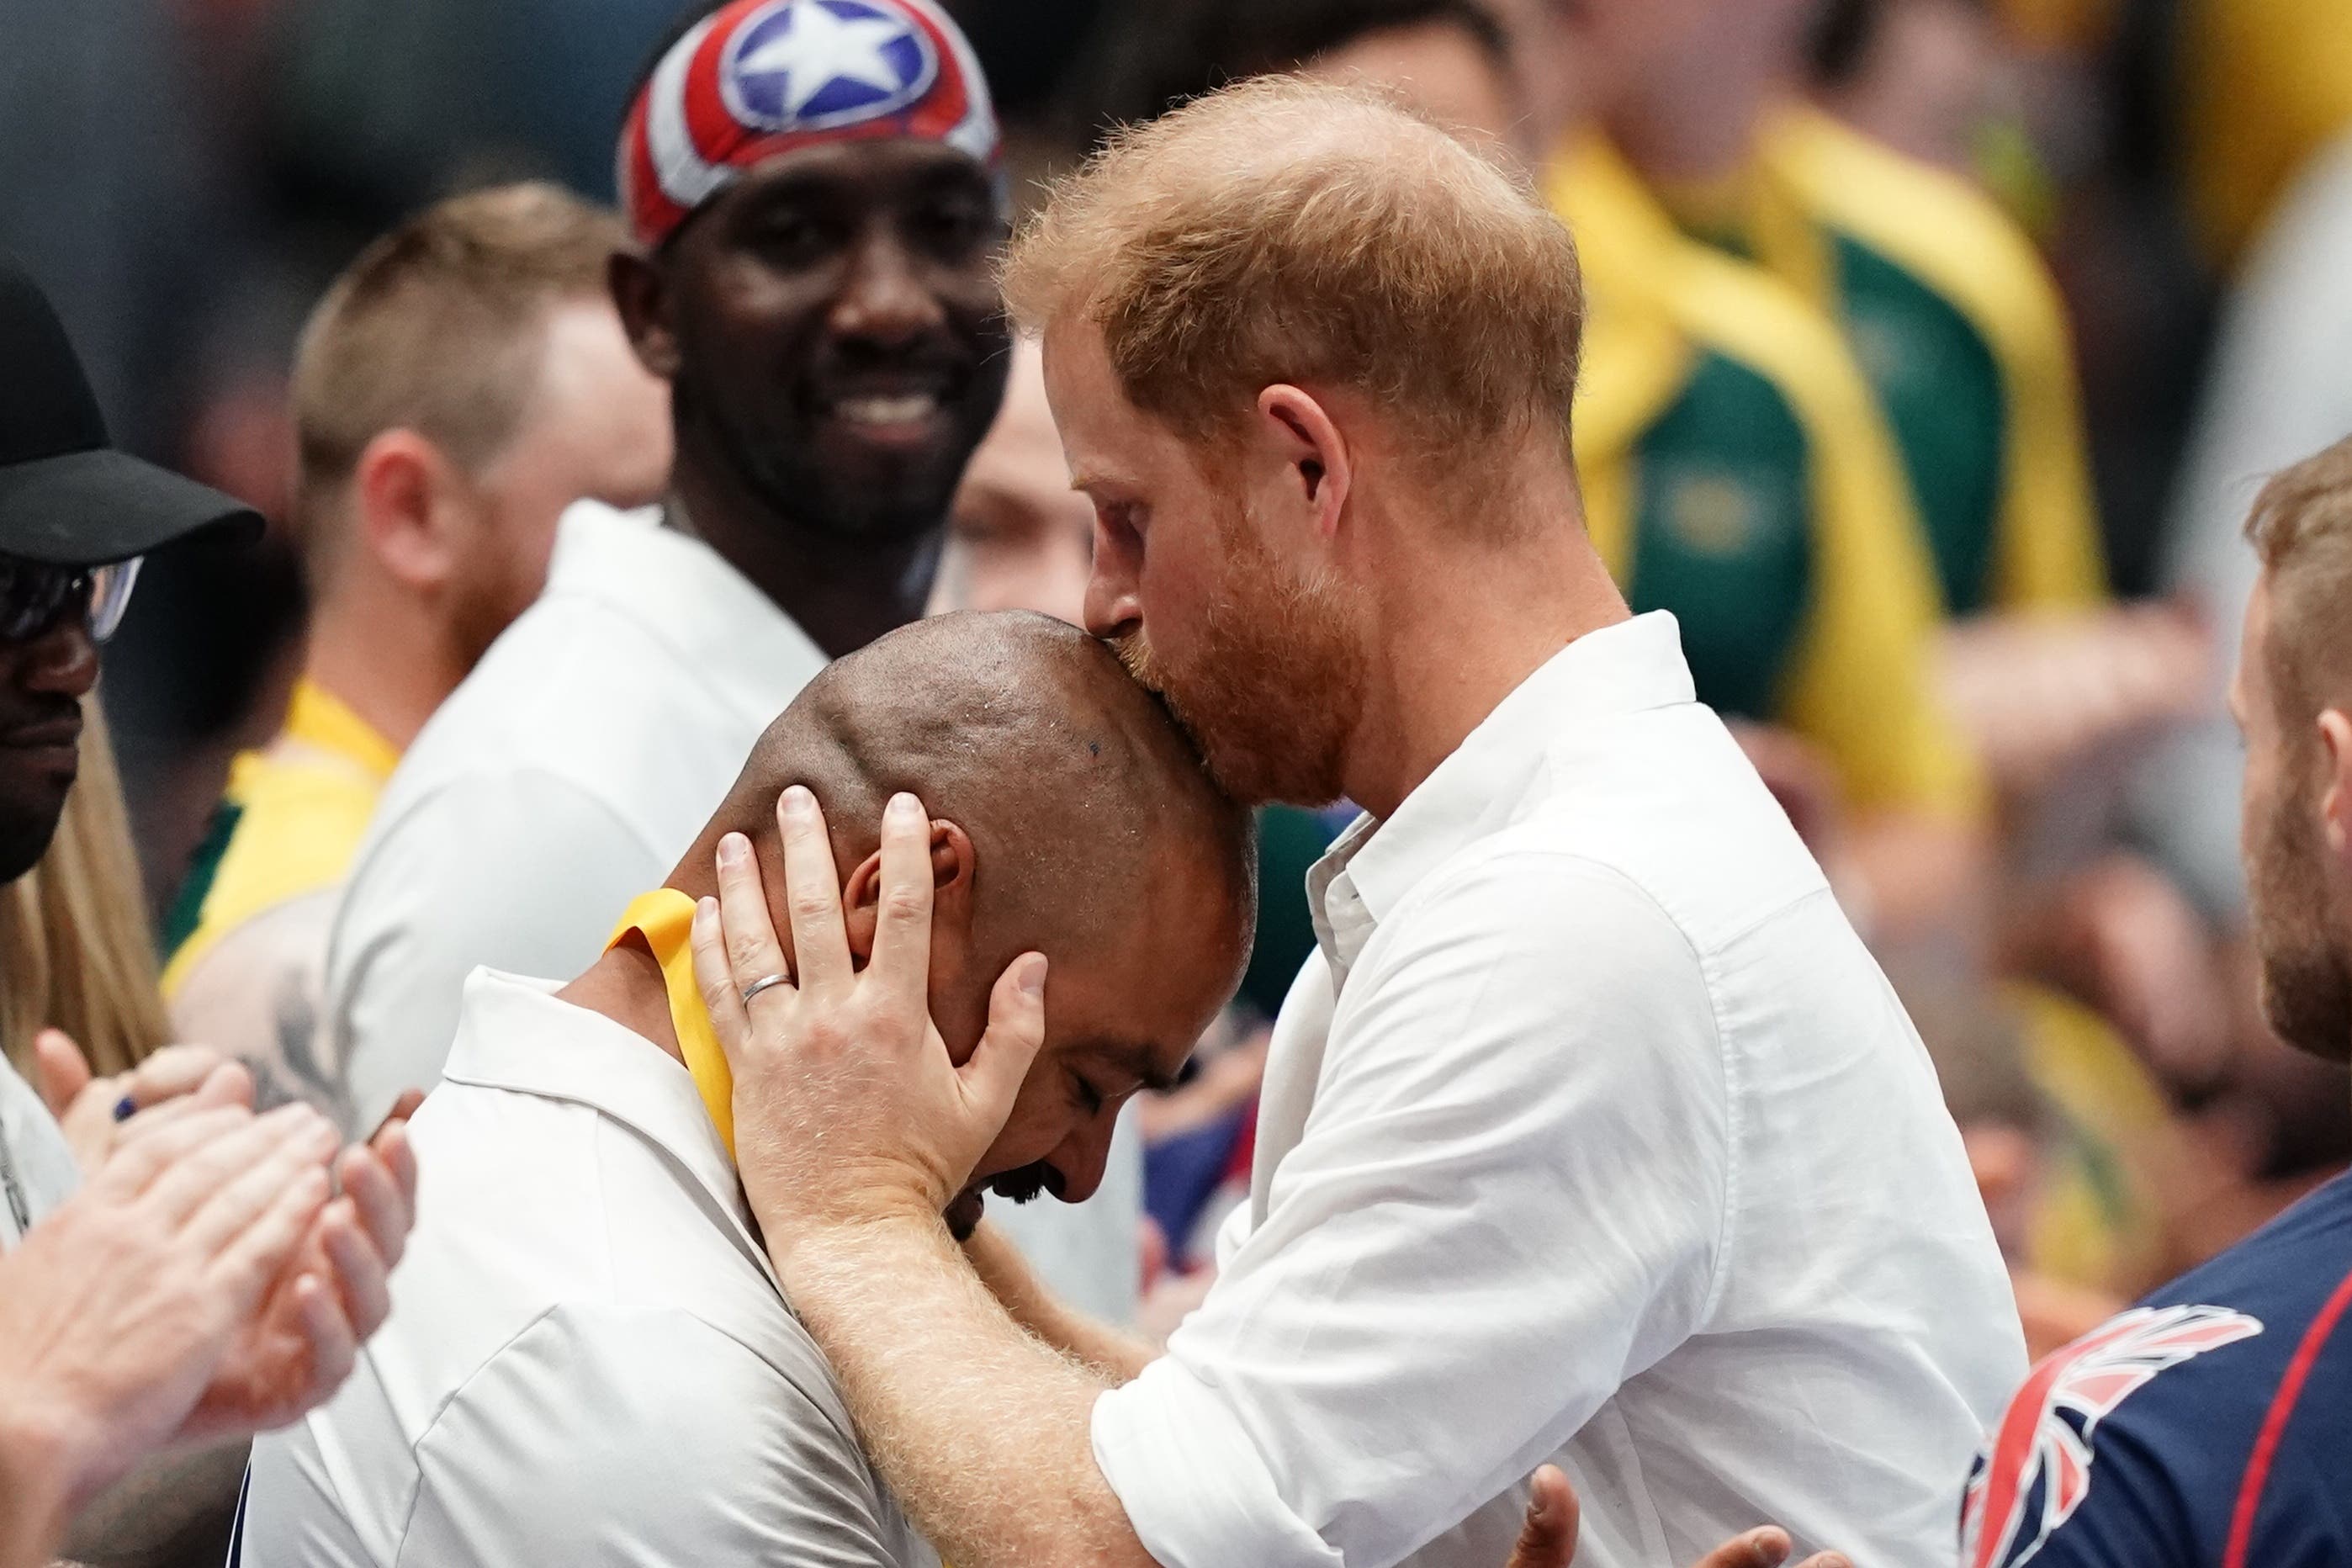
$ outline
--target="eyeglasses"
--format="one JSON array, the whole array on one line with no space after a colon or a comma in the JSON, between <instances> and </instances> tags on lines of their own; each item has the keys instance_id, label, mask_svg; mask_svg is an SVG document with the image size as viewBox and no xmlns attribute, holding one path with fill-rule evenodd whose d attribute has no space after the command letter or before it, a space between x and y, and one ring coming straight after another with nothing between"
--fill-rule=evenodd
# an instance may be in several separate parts
<instances>
[{"instance_id":1,"label":"eyeglasses","mask_svg":"<svg viewBox=\"0 0 2352 1568\"><path fill-rule=\"evenodd\" d=\"M85 615L93 639L103 643L119 627L139 574L141 557L97 567L58 566L0 554L0 642L25 642L48 631L72 612Z\"/></svg>"}]
</instances>

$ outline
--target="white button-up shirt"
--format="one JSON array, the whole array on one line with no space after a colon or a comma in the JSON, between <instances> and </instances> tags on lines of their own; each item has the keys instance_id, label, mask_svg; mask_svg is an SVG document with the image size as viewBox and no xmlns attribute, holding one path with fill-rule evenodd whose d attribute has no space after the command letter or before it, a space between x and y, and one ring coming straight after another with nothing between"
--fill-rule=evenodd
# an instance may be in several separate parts
<instances>
[{"instance_id":1,"label":"white button-up shirt","mask_svg":"<svg viewBox=\"0 0 2352 1568\"><path fill-rule=\"evenodd\" d=\"M593 961L631 898L662 883L732 785L759 736L825 663L824 653L765 595L703 542L656 525L654 512L626 514L584 500L564 513L545 592L506 632L420 732L389 784L356 860L330 943L322 1064L345 1077L355 1131L373 1127L403 1089L433 1087L450 1047L465 977L478 964L528 974L572 975Z\"/></svg>"},{"instance_id":2,"label":"white button-up shirt","mask_svg":"<svg viewBox=\"0 0 2352 1568\"><path fill-rule=\"evenodd\" d=\"M1250 1200L1221 1237L1221 1279L1158 1363L1094 1407L1094 1453L1145 1544L1167 1568L1387 1568L1401 1562L1490 1568L1507 1556L1529 1473L1558 1458L1583 1500L1582 1568L1666 1568L1767 1520L1877 1568L1948 1563L1957 1502L1979 1437L2026 1367L2004 1268L1922 1044L1809 855L1716 715L1696 703L1672 617L1655 614L1580 638L1528 679L1383 822L1357 822L1309 878L1321 942L1281 1010L1267 1069Z\"/></svg>"},{"instance_id":3,"label":"white button-up shirt","mask_svg":"<svg viewBox=\"0 0 2352 1568\"><path fill-rule=\"evenodd\" d=\"M929 1568L936 1563L862 1457L831 1371L784 1301L751 1226L735 1173L687 1071L666 1052L610 1019L556 999L549 984L485 972L471 980L447 1077L413 1124L420 1170L419 1223L392 1284L394 1310L334 1400L294 1427L257 1442L242 1541L247 1568L513 1568L517 1565L774 1564L779 1568Z\"/></svg>"}]
</instances>

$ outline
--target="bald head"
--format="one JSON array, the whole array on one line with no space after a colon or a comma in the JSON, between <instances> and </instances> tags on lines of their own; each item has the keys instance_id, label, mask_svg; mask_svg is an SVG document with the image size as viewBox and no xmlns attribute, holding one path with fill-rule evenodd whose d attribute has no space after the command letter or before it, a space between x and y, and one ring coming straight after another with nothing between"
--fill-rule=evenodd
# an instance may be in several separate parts
<instances>
[{"instance_id":1,"label":"bald head","mask_svg":"<svg viewBox=\"0 0 2352 1568\"><path fill-rule=\"evenodd\" d=\"M1185 889L1187 900L1227 914L1208 922L1219 963L1246 958L1214 931L1229 923L1246 932L1255 895L1248 816L1212 785L1194 751L1160 700L1131 679L1107 647L1065 622L1025 612L944 616L903 628L830 665L764 733L730 795L681 868L679 886L705 886L719 836L744 832L769 868L779 863L774 804L782 788L798 782L816 795L831 826L836 862L845 875L876 848L884 805L901 790L919 796L933 819L957 825L972 846L973 963L989 973L1030 948L1061 963L1133 941L1129 929L1152 898Z\"/></svg>"}]
</instances>

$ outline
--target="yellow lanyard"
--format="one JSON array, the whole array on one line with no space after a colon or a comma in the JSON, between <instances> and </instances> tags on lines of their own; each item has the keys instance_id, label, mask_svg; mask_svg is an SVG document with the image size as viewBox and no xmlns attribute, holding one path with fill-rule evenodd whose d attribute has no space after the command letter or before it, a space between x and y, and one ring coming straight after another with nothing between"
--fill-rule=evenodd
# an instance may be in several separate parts
<instances>
[{"instance_id":1,"label":"yellow lanyard","mask_svg":"<svg viewBox=\"0 0 2352 1568\"><path fill-rule=\"evenodd\" d=\"M672 1021L682 1057L730 1159L734 1156L731 1074L694 977L690 937L696 900L667 886L641 895L629 904L607 945L608 950L633 931L642 935L663 973Z\"/></svg>"}]
</instances>

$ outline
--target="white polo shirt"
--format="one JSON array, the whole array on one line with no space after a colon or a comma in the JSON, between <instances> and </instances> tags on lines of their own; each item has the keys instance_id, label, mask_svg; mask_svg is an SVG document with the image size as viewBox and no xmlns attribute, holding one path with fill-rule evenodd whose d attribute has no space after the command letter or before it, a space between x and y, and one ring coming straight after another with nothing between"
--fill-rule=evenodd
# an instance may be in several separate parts
<instances>
[{"instance_id":1,"label":"white polo shirt","mask_svg":"<svg viewBox=\"0 0 2352 1568\"><path fill-rule=\"evenodd\" d=\"M1678 1565L1763 1521L1877 1568L1948 1563L1958 1501L1978 1440L2027 1367L2005 1270L1926 1054L1887 983L1841 913L1818 868L1715 714L1696 703L1673 618L1658 613L1580 638L1528 678L1383 822L1359 820L1309 879L1320 943L1285 1003L1271 1048L1250 1198L1221 1238L1222 1277L1158 1362L1094 1407L1093 1449L1146 1546L1166 1568L1493 1567L1508 1554L1528 1474L1557 1457L1584 1504L1580 1568Z\"/></svg>"},{"instance_id":2,"label":"white polo shirt","mask_svg":"<svg viewBox=\"0 0 2352 1568\"><path fill-rule=\"evenodd\" d=\"M322 1062L344 1075L354 1131L373 1127L404 1088L432 1088L449 1049L465 977L478 965L531 974L573 975L593 961L631 898L661 884L731 786L759 736L826 662L822 651L771 600L705 543L657 525L657 516L580 501L563 514L547 586L425 725L392 777L356 860L330 943Z\"/></svg>"},{"instance_id":3,"label":"white polo shirt","mask_svg":"<svg viewBox=\"0 0 2352 1568\"><path fill-rule=\"evenodd\" d=\"M332 1403L254 1447L241 1561L248 1568L513 1568L520 1564L774 1564L778 1568L932 1568L938 1560L912 1531L861 1455L830 1369L784 1302L751 1227L734 1171L685 1068L656 1047L606 1017L555 999L552 984L484 972L471 979L446 1078L413 1124L421 1179L418 1225L392 1284L394 1310Z\"/></svg>"}]
</instances>

